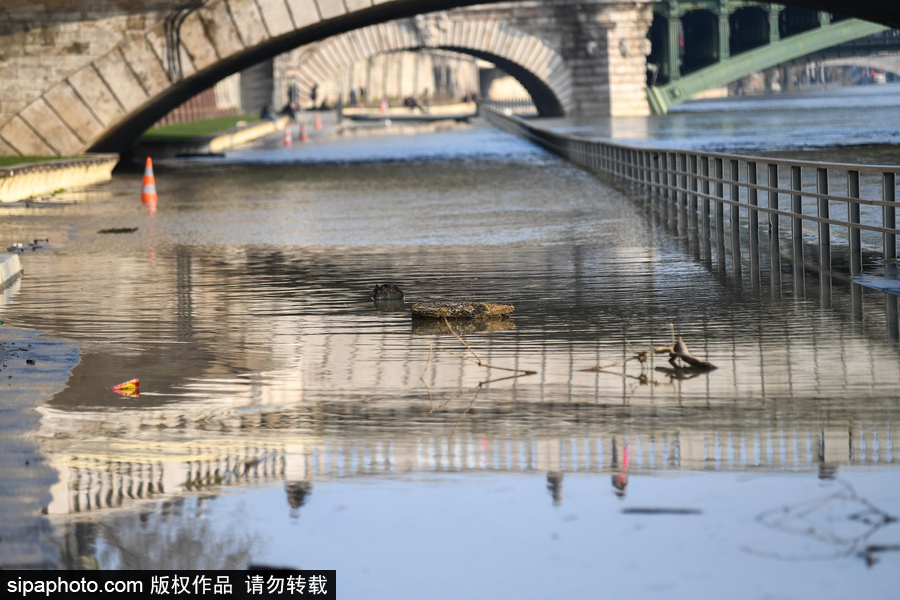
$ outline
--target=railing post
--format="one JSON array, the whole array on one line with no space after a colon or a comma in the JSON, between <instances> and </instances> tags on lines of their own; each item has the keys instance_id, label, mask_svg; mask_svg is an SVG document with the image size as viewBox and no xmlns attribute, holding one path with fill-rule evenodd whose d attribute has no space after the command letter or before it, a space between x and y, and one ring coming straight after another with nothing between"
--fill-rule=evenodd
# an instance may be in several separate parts
<instances>
[{"instance_id":1,"label":"railing post","mask_svg":"<svg viewBox=\"0 0 900 600\"><path fill-rule=\"evenodd\" d=\"M703 247L707 263L711 263L711 240L710 221L710 201L709 197L710 191L710 163L709 165L710 157L704 156L700 159L701 175L700 185L703 196L701 203L702 209L701 215L702 223L701 225L702 229Z\"/></svg>"},{"instance_id":2,"label":"railing post","mask_svg":"<svg viewBox=\"0 0 900 600\"><path fill-rule=\"evenodd\" d=\"M896 207L892 204L896 203L895 174L891 172L885 172L883 175L883 199L885 203L891 203L890 207L887 205L883 206L883 227L890 229L896 229ZM896 234L890 233L884 233L884 258L885 262L898 258L897 257Z\"/></svg>"},{"instance_id":3,"label":"railing post","mask_svg":"<svg viewBox=\"0 0 900 600\"><path fill-rule=\"evenodd\" d=\"M691 222L693 226L696 226L698 207L698 197L697 193L698 189L698 155L692 154L690 158L690 172L691 176L690 183L690 188L693 193L691 196L690 204L690 208L692 216Z\"/></svg>"},{"instance_id":4,"label":"railing post","mask_svg":"<svg viewBox=\"0 0 900 600\"><path fill-rule=\"evenodd\" d=\"M769 230L770 260L780 262L780 246L779 215L771 213L769 213ZM768 188L778 189L779 185L778 174L778 165L773 163L768 165ZM769 191L768 194L767 204L769 208L779 210L779 195L777 191Z\"/></svg>"},{"instance_id":5,"label":"railing post","mask_svg":"<svg viewBox=\"0 0 900 600\"><path fill-rule=\"evenodd\" d=\"M634 186L634 178L633 161L634 153L633 149L627 149L625 151L627 159L627 163L626 174L629 181L630 185Z\"/></svg>"},{"instance_id":6,"label":"railing post","mask_svg":"<svg viewBox=\"0 0 900 600\"><path fill-rule=\"evenodd\" d=\"M756 186L758 186L757 163L751 159L747 164L748 168L748 194L750 237L750 248L752 254L758 254L759 213L757 209L758 205L758 190Z\"/></svg>"},{"instance_id":7,"label":"railing post","mask_svg":"<svg viewBox=\"0 0 900 600\"><path fill-rule=\"evenodd\" d=\"M661 190L660 186L661 178L659 163L659 152L654 152L652 157L653 181L654 183L652 196L654 200L656 197L661 195Z\"/></svg>"},{"instance_id":8,"label":"railing post","mask_svg":"<svg viewBox=\"0 0 900 600\"><path fill-rule=\"evenodd\" d=\"M679 156L680 203L680 218L679 220L682 225L682 229L686 232L688 226L687 222L688 210L688 187L687 164L687 155L682 152Z\"/></svg>"},{"instance_id":9,"label":"railing post","mask_svg":"<svg viewBox=\"0 0 900 600\"><path fill-rule=\"evenodd\" d=\"M861 234L861 230L853 225L859 225L861 221L860 210L860 204L852 200L860 198L860 172L855 170L850 170L847 175L848 187L848 211L850 250L850 268L851 276L856 276L862 273Z\"/></svg>"},{"instance_id":10,"label":"railing post","mask_svg":"<svg viewBox=\"0 0 900 600\"><path fill-rule=\"evenodd\" d=\"M739 168L739 160L732 159L730 162L730 178L731 182L730 191L730 199L733 203L731 206L731 229L733 261L733 268L736 275L740 274L741 268L741 259L740 206L740 190L739 183L740 179Z\"/></svg>"},{"instance_id":11,"label":"railing post","mask_svg":"<svg viewBox=\"0 0 900 600\"><path fill-rule=\"evenodd\" d=\"M667 223L674 228L677 235L678 225L678 217L677 206L678 198L677 157L676 152L667 153L667 165L668 179L670 188L668 198Z\"/></svg>"},{"instance_id":12,"label":"railing post","mask_svg":"<svg viewBox=\"0 0 900 600\"><path fill-rule=\"evenodd\" d=\"M724 198L723 167L723 159L717 157L714 161L715 175L716 182L715 182L716 212L715 218L716 220L716 230L717 248L724 249L724 203L720 200Z\"/></svg>"},{"instance_id":13,"label":"railing post","mask_svg":"<svg viewBox=\"0 0 900 600\"><path fill-rule=\"evenodd\" d=\"M791 196L791 210L794 215L792 218L792 228L793 258L795 266L802 265L804 259L803 252L802 225L802 195L796 192L802 191L801 170L800 166L791 166L791 188L793 192Z\"/></svg>"},{"instance_id":14,"label":"railing post","mask_svg":"<svg viewBox=\"0 0 900 600\"><path fill-rule=\"evenodd\" d=\"M831 262L830 224L821 222L818 225L819 243L819 267L825 272L830 272ZM817 168L817 194L827 196L828 194L828 172L826 168ZM828 199L820 197L818 200L818 217L821 219L829 219L830 213Z\"/></svg>"},{"instance_id":15,"label":"railing post","mask_svg":"<svg viewBox=\"0 0 900 600\"><path fill-rule=\"evenodd\" d=\"M668 183L668 152L661 152L661 163L660 167L662 182L661 194L662 198L668 200L669 196Z\"/></svg>"},{"instance_id":16,"label":"railing post","mask_svg":"<svg viewBox=\"0 0 900 600\"><path fill-rule=\"evenodd\" d=\"M646 193L646 180L645 157L645 151L637 151L638 171L638 175L641 194Z\"/></svg>"}]
</instances>

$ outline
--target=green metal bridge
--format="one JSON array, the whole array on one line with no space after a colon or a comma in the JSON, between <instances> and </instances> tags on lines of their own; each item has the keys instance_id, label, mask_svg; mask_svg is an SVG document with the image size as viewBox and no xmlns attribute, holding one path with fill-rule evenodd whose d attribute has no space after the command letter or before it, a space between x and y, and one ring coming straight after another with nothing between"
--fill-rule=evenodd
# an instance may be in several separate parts
<instances>
[{"instance_id":1,"label":"green metal bridge","mask_svg":"<svg viewBox=\"0 0 900 600\"><path fill-rule=\"evenodd\" d=\"M721 86L751 74L888 30L885 26L857 19L851 19L807 9L739 0L671 0L654 5L654 19L649 34L653 48L648 58L648 101L654 114L665 114L673 106L689 99L698 93ZM867 52L867 46L859 46L854 52Z\"/></svg>"}]
</instances>

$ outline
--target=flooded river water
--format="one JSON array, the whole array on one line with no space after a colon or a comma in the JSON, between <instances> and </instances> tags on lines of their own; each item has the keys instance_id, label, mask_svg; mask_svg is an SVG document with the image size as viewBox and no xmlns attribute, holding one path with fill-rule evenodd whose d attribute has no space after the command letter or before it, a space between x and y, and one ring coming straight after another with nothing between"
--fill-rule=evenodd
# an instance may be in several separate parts
<instances>
[{"instance_id":1,"label":"flooded river water","mask_svg":"<svg viewBox=\"0 0 900 600\"><path fill-rule=\"evenodd\" d=\"M43 470L26 485L47 508L30 530L29 560L71 568L243 568L251 563L337 570L339 598L602 597L729 598L895 598L900 538L900 347L886 324L884 296L868 292L857 307L839 282L826 298L816 277L757 277L735 280L643 213L639 204L568 163L493 128L422 135L330 139L283 149L274 141L218 159L157 163L158 207L151 212L138 201L141 173L120 173L108 184L60 194L49 204L0 206L0 243L50 239L22 256L26 276L5 292L0 318L28 336L0 374L8 388L35 406L19 418ZM436 299L502 302L517 307L511 321L455 327L463 343L444 326L411 321L410 303ZM719 367L709 373L678 373L661 357L643 366L627 359L638 349L670 344L673 328L695 354ZM401 311L379 310L368 297L375 283L397 283L407 294ZM139 377L139 396L116 395L109 387ZM135 227L134 233L102 234L101 229Z\"/></svg>"}]
</instances>

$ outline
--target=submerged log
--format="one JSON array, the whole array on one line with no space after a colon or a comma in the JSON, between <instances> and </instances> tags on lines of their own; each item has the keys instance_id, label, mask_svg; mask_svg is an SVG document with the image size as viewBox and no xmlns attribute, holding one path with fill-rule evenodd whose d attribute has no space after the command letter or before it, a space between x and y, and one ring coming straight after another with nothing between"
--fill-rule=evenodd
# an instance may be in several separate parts
<instances>
[{"instance_id":1,"label":"submerged log","mask_svg":"<svg viewBox=\"0 0 900 600\"><path fill-rule=\"evenodd\" d=\"M495 319L508 317L515 311L514 306L510 305L475 302L427 302L414 304L411 309L413 318L446 319Z\"/></svg>"}]
</instances>

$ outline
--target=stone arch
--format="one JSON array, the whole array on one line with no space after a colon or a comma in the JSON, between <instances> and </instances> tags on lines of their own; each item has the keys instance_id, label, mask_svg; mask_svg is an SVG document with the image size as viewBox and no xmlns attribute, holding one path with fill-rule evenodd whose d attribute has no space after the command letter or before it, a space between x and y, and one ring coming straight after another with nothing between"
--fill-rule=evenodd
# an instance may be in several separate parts
<instances>
[{"instance_id":1,"label":"stone arch","mask_svg":"<svg viewBox=\"0 0 900 600\"><path fill-rule=\"evenodd\" d=\"M429 10L474 4L474 0L450 0L424 3L416 0L207 0L195 8L145 16L150 25L142 32L131 32L121 42L77 68L67 70L62 79L0 125L0 154L39 155L72 155L88 151L124 151L146 129L173 108L227 76L280 53L356 29ZM561 58L533 36L497 25L489 28L453 25L445 30L431 32L429 44L479 55L498 64L530 89L549 115L561 112L552 108L554 97L563 111L570 96L571 79ZM349 54L362 52L366 44L415 47L422 44L411 32L392 29L385 40L360 35L341 37ZM478 35L490 34L490 39L476 40Z\"/></svg>"},{"instance_id":2,"label":"stone arch","mask_svg":"<svg viewBox=\"0 0 900 600\"><path fill-rule=\"evenodd\" d=\"M518 80L529 93L540 116L562 116L572 109L572 83L571 72L557 52L536 36L517 30L501 21L453 19L440 12L419 17L376 24L332 37L303 49L296 68L286 71L285 77L298 81L300 90L308 90L316 82L330 79L360 60L383 53L428 49L453 51L490 61Z\"/></svg>"}]
</instances>

